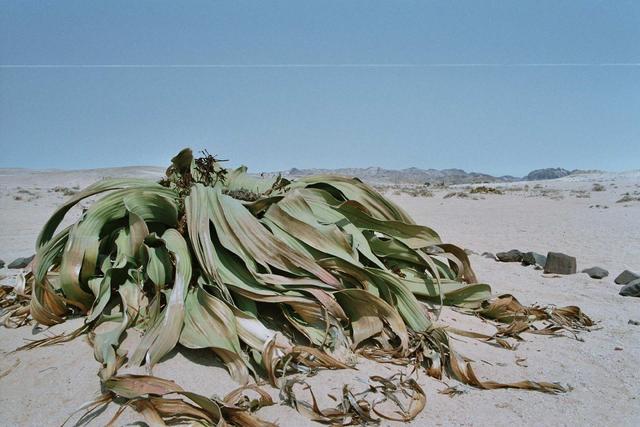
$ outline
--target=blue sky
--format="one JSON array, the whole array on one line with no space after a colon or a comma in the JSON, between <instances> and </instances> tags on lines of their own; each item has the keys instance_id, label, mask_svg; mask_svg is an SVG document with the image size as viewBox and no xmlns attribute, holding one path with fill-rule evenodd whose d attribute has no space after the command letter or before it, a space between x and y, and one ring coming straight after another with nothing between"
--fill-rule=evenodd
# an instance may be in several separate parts
<instances>
[{"instance_id":1,"label":"blue sky","mask_svg":"<svg viewBox=\"0 0 640 427\"><path fill-rule=\"evenodd\" d=\"M291 168L367 166L441 168L455 167L498 174L522 175L535 168L555 166L590 169L623 170L640 168L640 1L539 1L227 1L0 1L0 167L79 168L142 164L163 165L182 147L204 148L256 170L279 170Z\"/></svg>"}]
</instances>

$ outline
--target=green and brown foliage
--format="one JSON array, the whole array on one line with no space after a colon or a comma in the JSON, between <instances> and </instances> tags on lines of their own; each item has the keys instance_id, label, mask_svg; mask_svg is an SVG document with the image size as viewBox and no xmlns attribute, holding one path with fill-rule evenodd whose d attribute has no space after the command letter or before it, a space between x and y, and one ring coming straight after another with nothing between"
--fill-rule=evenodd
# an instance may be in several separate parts
<instances>
[{"instance_id":1,"label":"green and brown foliage","mask_svg":"<svg viewBox=\"0 0 640 427\"><path fill-rule=\"evenodd\" d=\"M161 183L138 179L112 179L98 182L73 195L52 215L37 239L37 252L33 268L18 295L3 289L4 322L11 327L25 323L28 317L43 325L54 325L73 315L86 315L85 325L73 334L29 343L28 348L64 341L88 332L107 393L96 405L118 397L154 422L184 418L212 426L222 421L243 425L261 425L249 410L272 403L262 392L253 404L243 393L260 389L250 385L218 401L183 390L173 382L153 377L117 375L122 364L153 366L178 344L193 349L210 349L226 365L231 376L245 386L261 376L286 391L287 402L319 421L343 424L372 422L376 416L409 421L425 406L424 393L413 380L372 378L372 390L393 400L392 391L403 390L416 405L400 415L389 416L353 397L346 388L339 409L323 410L295 399L287 374L322 368L348 368L350 364L338 357L341 349L379 360L423 366L433 377L447 375L467 384L486 389L512 387L555 393L564 390L557 384L527 381L510 384L479 381L469 364L457 356L449 344L449 332L510 346L505 339L529 331L552 333L591 325L591 321L575 307L552 309L522 307L513 297L493 298L488 284L478 283L464 250L443 242L434 230L414 223L406 212L359 180L333 176L311 176L290 182L279 177L263 178L248 175L245 167L227 171L213 155L195 158L187 148L175 156ZM435 307L448 305L503 325L493 337L467 333L436 323ZM82 199L102 195L69 227L57 230L66 213ZM144 333L137 347L127 354L119 346L130 328ZM531 324L545 320L548 329L536 330Z\"/></svg>"}]
</instances>

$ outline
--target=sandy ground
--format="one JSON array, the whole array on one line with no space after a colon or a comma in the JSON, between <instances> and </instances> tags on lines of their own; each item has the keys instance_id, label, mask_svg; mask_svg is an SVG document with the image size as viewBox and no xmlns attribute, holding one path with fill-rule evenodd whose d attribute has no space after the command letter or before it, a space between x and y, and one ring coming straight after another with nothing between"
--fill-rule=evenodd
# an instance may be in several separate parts
<instances>
[{"instance_id":1,"label":"sandy ground","mask_svg":"<svg viewBox=\"0 0 640 427\"><path fill-rule=\"evenodd\" d=\"M464 393L452 398L437 392L447 386L421 373L418 380L427 394L427 407L411 425L640 425L640 327L629 324L629 319L640 320L640 298L621 298L613 278L624 269L640 271L640 202L615 203L625 192L640 192L640 173L588 175L541 182L507 184L505 195L481 195L479 199L442 197L453 189L434 190L434 197L415 197L390 190L388 195L407 209L418 222L435 228L445 240L481 253L516 249L542 252L561 251L578 257L578 270L596 265L609 270L610 276L600 281L581 273L560 278L543 277L540 271L514 263L501 263L472 254L471 261L480 279L492 285L495 293L513 293L525 304L579 305L599 324L596 330L579 335L583 341L527 335L515 351L499 349L473 340L456 340L455 349L474 360L478 375L503 382L525 379L556 381L574 388L563 396L512 390L481 391L460 386ZM25 327L15 330L0 328L0 425L59 426L73 410L99 393L98 367L90 347L83 338L59 346L14 353L10 352L29 339L41 337L47 332ZM161 168L128 168L74 172L32 172L21 170L0 170L0 258L8 263L18 256L29 256L40 227L65 196L54 187L82 187L104 176L159 176ZM236 386L221 365L205 353L178 349L155 368L153 374L174 379L185 388L208 395L222 395ZM325 371L308 380L325 406L330 404L327 393L339 394L343 384L350 384L357 390L373 374L391 375L399 368L361 360L357 370ZM309 421L288 407L277 405L259 410L260 417L287 426L309 425ZM493 328L447 310L442 320L457 326L488 332ZM104 425L116 408L112 405L89 425ZM53 328L52 332L71 330L82 324L79 318ZM135 413L126 412L118 424L139 420ZM603 184L605 191L591 191L594 183ZM13 271L4 270L0 275L9 275L3 281L10 282ZM383 421L382 425L400 425Z\"/></svg>"}]
</instances>

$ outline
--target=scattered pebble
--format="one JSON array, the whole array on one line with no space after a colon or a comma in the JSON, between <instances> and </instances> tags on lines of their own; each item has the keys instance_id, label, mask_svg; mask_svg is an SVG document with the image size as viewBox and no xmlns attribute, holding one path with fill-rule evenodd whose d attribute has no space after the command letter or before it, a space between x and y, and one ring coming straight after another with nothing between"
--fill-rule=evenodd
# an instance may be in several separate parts
<instances>
[{"instance_id":1,"label":"scattered pebble","mask_svg":"<svg viewBox=\"0 0 640 427\"><path fill-rule=\"evenodd\" d=\"M597 267L593 267L586 269L582 270L582 273L586 273L590 277L596 279L601 279L608 276L609 272L606 270L602 268L595 266Z\"/></svg>"},{"instance_id":2,"label":"scattered pebble","mask_svg":"<svg viewBox=\"0 0 640 427\"><path fill-rule=\"evenodd\" d=\"M640 321L630 319L628 322L628 324L638 326L640 326Z\"/></svg>"},{"instance_id":3,"label":"scattered pebble","mask_svg":"<svg viewBox=\"0 0 640 427\"><path fill-rule=\"evenodd\" d=\"M619 295L623 296L636 297L640 297L640 279L637 279L627 284L622 287L619 293Z\"/></svg>"},{"instance_id":4,"label":"scattered pebble","mask_svg":"<svg viewBox=\"0 0 640 427\"><path fill-rule=\"evenodd\" d=\"M7 268L12 269L17 269L24 268L34 259L35 255L31 255L33 256L27 257L17 258L8 265Z\"/></svg>"},{"instance_id":5,"label":"scattered pebble","mask_svg":"<svg viewBox=\"0 0 640 427\"><path fill-rule=\"evenodd\" d=\"M625 270L616 277L614 281L617 284L625 285L635 280L640 279L640 274L633 272L629 270Z\"/></svg>"},{"instance_id":6,"label":"scattered pebble","mask_svg":"<svg viewBox=\"0 0 640 427\"><path fill-rule=\"evenodd\" d=\"M528 252L524 254L523 253L522 264L526 266L532 265L543 267L545 266L547 258L543 255L535 252Z\"/></svg>"},{"instance_id":7,"label":"scattered pebble","mask_svg":"<svg viewBox=\"0 0 640 427\"><path fill-rule=\"evenodd\" d=\"M544 273L561 274L576 274L576 258L563 253L555 252L548 252L546 262L544 268Z\"/></svg>"},{"instance_id":8,"label":"scattered pebble","mask_svg":"<svg viewBox=\"0 0 640 427\"><path fill-rule=\"evenodd\" d=\"M496 257L499 261L504 262L521 262L523 258L523 253L517 249L513 249L507 252L497 252Z\"/></svg>"}]
</instances>

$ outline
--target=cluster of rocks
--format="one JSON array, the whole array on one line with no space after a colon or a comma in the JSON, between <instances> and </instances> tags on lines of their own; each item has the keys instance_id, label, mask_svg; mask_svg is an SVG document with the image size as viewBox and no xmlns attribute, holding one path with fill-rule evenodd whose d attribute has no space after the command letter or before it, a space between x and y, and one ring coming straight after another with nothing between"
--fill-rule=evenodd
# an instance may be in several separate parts
<instances>
[{"instance_id":1,"label":"cluster of rocks","mask_svg":"<svg viewBox=\"0 0 640 427\"><path fill-rule=\"evenodd\" d=\"M619 293L619 294L623 296L627 296L640 297L640 274L633 272L629 270L625 270L619 275L618 275L614 281L616 284L623 285Z\"/></svg>"},{"instance_id":2,"label":"cluster of rocks","mask_svg":"<svg viewBox=\"0 0 640 427\"><path fill-rule=\"evenodd\" d=\"M563 275L576 274L577 270L576 258L566 254L558 252L550 252L545 256L535 252L522 252L516 248L509 251L493 254L485 251L482 256L502 262L519 262L525 266L533 266L538 269L543 270L547 274L559 274ZM629 296L640 297L640 275L628 270L624 270L615 280L616 284L624 285L619 294L623 296ZM609 272L603 268L597 266L581 270L591 278L600 280L608 276Z\"/></svg>"},{"instance_id":3,"label":"cluster of rocks","mask_svg":"<svg viewBox=\"0 0 640 427\"><path fill-rule=\"evenodd\" d=\"M525 266L533 266L538 269L544 269L544 273L567 274L576 274L576 258L557 252L549 252L546 256L532 251L525 252L515 249L505 252L499 252L494 255L490 253L484 253L483 256L496 259L501 262L519 262Z\"/></svg>"}]
</instances>

